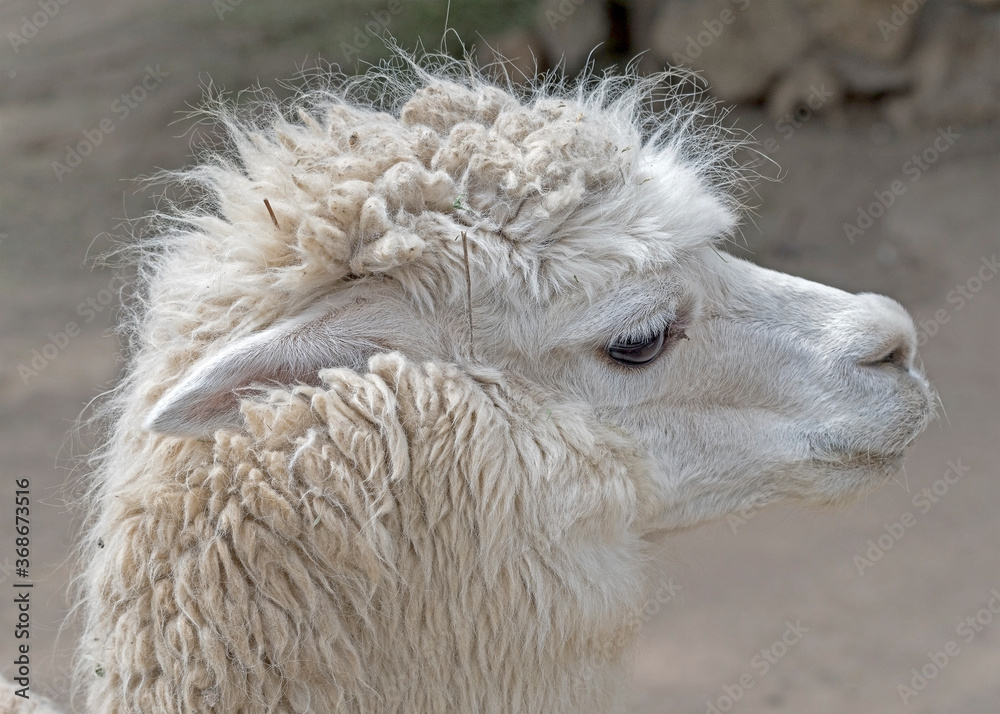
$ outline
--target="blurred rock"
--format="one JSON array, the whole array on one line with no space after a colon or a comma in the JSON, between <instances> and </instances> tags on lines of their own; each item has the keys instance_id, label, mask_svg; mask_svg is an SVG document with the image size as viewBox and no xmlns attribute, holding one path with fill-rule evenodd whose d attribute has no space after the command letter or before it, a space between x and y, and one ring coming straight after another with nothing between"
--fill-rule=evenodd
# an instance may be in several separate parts
<instances>
[{"instance_id":1,"label":"blurred rock","mask_svg":"<svg viewBox=\"0 0 1000 714\"><path fill-rule=\"evenodd\" d=\"M664 4L655 20L652 49L658 58L665 63L691 67L702 72L715 95L726 101L744 101L761 99L776 76L800 56L807 46L809 39L805 28L799 20L791 0L770 0L766 3L743 0L678 0Z\"/></svg>"},{"instance_id":2,"label":"blurred rock","mask_svg":"<svg viewBox=\"0 0 1000 714\"><path fill-rule=\"evenodd\" d=\"M564 57L570 73L580 68L596 44L603 43L604 59L617 61L643 53L636 66L645 73L670 65L687 66L701 73L712 94L726 102L764 102L772 118L796 118L796 112L823 113L827 121L846 121L845 100L892 126L896 131L953 124L966 126L1000 121L1000 0L607 0L544 0L538 12L538 42L549 65ZM518 36L505 41L504 52L523 57L531 37ZM627 23L616 21L620 14L627 8Z\"/></svg>"},{"instance_id":3,"label":"blurred rock","mask_svg":"<svg viewBox=\"0 0 1000 714\"><path fill-rule=\"evenodd\" d=\"M910 45L918 16L927 0L796 0L802 16L806 20L815 39L826 48L880 61L893 61L902 59Z\"/></svg>"},{"instance_id":4,"label":"blurred rock","mask_svg":"<svg viewBox=\"0 0 1000 714\"><path fill-rule=\"evenodd\" d=\"M835 70L830 66L829 62L819 58L812 59L793 65L780 79L771 92L768 101L768 113L775 119L795 114L801 110L807 111L808 116L820 112L829 113L839 108L842 103L844 93L842 84Z\"/></svg>"},{"instance_id":5,"label":"blurred rock","mask_svg":"<svg viewBox=\"0 0 1000 714\"><path fill-rule=\"evenodd\" d=\"M863 58L856 55L841 53L833 56L831 61L846 90L856 95L878 97L890 93L899 93L909 90L914 82L912 66L908 63L890 63Z\"/></svg>"},{"instance_id":6,"label":"blurred rock","mask_svg":"<svg viewBox=\"0 0 1000 714\"><path fill-rule=\"evenodd\" d=\"M994 13L985 15L981 12L953 6L948 7L920 41L911 59L914 77L913 91L909 94L886 103L886 116L898 129L954 123L962 126L1000 121L1000 14Z\"/></svg>"}]
</instances>

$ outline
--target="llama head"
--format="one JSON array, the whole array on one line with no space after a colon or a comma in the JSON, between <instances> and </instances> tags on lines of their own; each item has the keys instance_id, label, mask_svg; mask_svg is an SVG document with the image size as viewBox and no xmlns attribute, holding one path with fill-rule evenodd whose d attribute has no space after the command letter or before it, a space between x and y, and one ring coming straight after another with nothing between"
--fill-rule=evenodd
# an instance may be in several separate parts
<instances>
[{"instance_id":1,"label":"llama head","mask_svg":"<svg viewBox=\"0 0 1000 714\"><path fill-rule=\"evenodd\" d=\"M239 400L253 387L316 381L320 370L338 365L361 369L376 352L400 351L411 359L454 363L471 374L497 374L541 399L578 408L627 435L651 467L660 508L648 530L671 529L782 500L837 504L876 485L899 468L903 453L932 417L932 390L914 365L916 345L913 323L897 302L873 294L857 295L760 268L719 250L739 218L732 139L705 117L706 107L670 95L660 106L648 104L659 79L586 81L570 92L546 86L523 98L484 82L419 72L411 85L396 77L381 80L403 100L387 114L342 94L323 92L306 97L295 120L276 116L262 128L226 115L235 153L190 173L213 194L214 210L185 216L181 227L169 234L149 296L147 328L161 343L186 344L162 371L164 390L150 394L147 429L188 437L209 437L217 428L240 428Z\"/></svg>"}]
</instances>

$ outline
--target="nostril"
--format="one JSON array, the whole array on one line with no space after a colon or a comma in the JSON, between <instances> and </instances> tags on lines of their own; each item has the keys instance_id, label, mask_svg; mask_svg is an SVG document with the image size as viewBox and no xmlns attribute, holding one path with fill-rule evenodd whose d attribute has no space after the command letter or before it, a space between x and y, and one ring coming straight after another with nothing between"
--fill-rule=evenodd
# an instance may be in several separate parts
<instances>
[{"instance_id":1,"label":"nostril","mask_svg":"<svg viewBox=\"0 0 1000 714\"><path fill-rule=\"evenodd\" d=\"M852 340L858 351L854 353L856 364L868 367L894 367L907 372L912 370L917 350L917 336L915 326L910 316L899 303L883 296L870 294L863 294L858 296L863 313L862 317L853 324L855 338Z\"/></svg>"},{"instance_id":2,"label":"nostril","mask_svg":"<svg viewBox=\"0 0 1000 714\"><path fill-rule=\"evenodd\" d=\"M889 346L879 351L874 358L869 359L862 361L862 364L868 366L892 366L900 368L904 370L908 370L912 367L913 350L908 341L901 340L897 343Z\"/></svg>"},{"instance_id":3,"label":"nostril","mask_svg":"<svg viewBox=\"0 0 1000 714\"><path fill-rule=\"evenodd\" d=\"M903 349L897 348L892 350L879 361L880 364L893 364L899 366L904 366L905 362L905 358L903 354Z\"/></svg>"}]
</instances>

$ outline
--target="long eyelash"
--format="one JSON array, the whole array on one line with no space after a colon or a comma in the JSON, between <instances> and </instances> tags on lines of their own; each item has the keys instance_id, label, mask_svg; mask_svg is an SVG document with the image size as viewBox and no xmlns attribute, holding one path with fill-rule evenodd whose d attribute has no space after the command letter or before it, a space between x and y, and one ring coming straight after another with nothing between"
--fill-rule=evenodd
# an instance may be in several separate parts
<instances>
[{"instance_id":1,"label":"long eyelash","mask_svg":"<svg viewBox=\"0 0 1000 714\"><path fill-rule=\"evenodd\" d=\"M659 335L662 331L670 329L672 321L664 320L662 324L652 323L647 325L641 332L637 331L632 331L620 334L614 337L611 342L615 344L635 344L650 340Z\"/></svg>"},{"instance_id":2,"label":"long eyelash","mask_svg":"<svg viewBox=\"0 0 1000 714\"><path fill-rule=\"evenodd\" d=\"M690 302L682 302L673 315L660 315L645 323L641 332L635 329L617 334L608 344L636 344L656 338L661 331L665 331L666 341L688 340L687 331L691 324L695 306Z\"/></svg>"},{"instance_id":3,"label":"long eyelash","mask_svg":"<svg viewBox=\"0 0 1000 714\"><path fill-rule=\"evenodd\" d=\"M612 341L613 344L637 344L655 339L662 332L666 332L666 336L669 338L675 337L676 331L675 326L680 326L677 319L664 319L661 324L654 323L650 324L641 332L635 331L621 334L615 337Z\"/></svg>"}]
</instances>

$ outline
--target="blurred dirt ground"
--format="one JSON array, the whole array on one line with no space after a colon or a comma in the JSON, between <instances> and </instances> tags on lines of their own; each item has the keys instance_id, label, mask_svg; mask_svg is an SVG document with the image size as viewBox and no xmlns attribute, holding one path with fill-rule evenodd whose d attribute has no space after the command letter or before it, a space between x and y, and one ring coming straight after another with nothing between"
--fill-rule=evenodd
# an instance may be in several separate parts
<instances>
[{"instance_id":1,"label":"blurred dirt ground","mask_svg":"<svg viewBox=\"0 0 1000 714\"><path fill-rule=\"evenodd\" d=\"M1000 710L1000 426L1000 277L1000 130L944 126L902 136L857 109L834 123L814 117L789 135L758 109L736 108L735 119L762 140L776 139L768 153L781 166L781 182L761 181L758 215L745 228L746 248L733 248L762 264L855 291L876 291L900 299L928 335L920 355L943 403L940 418L910 452L905 472L861 503L836 513L777 508L703 527L671 539L663 548L661 596L649 606L635 665L633 709L648 714L720 712L993 714ZM206 79L236 90L256 82L273 87L316 57L316 47L341 48L326 60L346 63L343 49L365 17L357 4L292 2L275 11L262 2L227 0L221 17L211 2L150 0L101 2L99 11L87 3L60 0L57 11L17 48L10 40L41 7L34 1L5 2L0 13L0 174L0 670L10 677L15 647L13 508L15 478L31 480L32 690L66 701L74 628L62 631L74 533L69 469L84 446L67 436L87 403L114 380L120 366L113 326L115 275L90 265L122 218L138 216L152 204L130 179L187 162L191 122L174 123L200 97ZM897 180L906 188L852 245L843 228ZM906 163L935 144L939 129L952 140L915 180ZM436 4L414 2L400 22L442 26ZM89 136L101 141L71 169L65 149ZM949 464L961 466L961 479L948 474ZM913 676L926 669L926 686Z\"/></svg>"}]
</instances>

